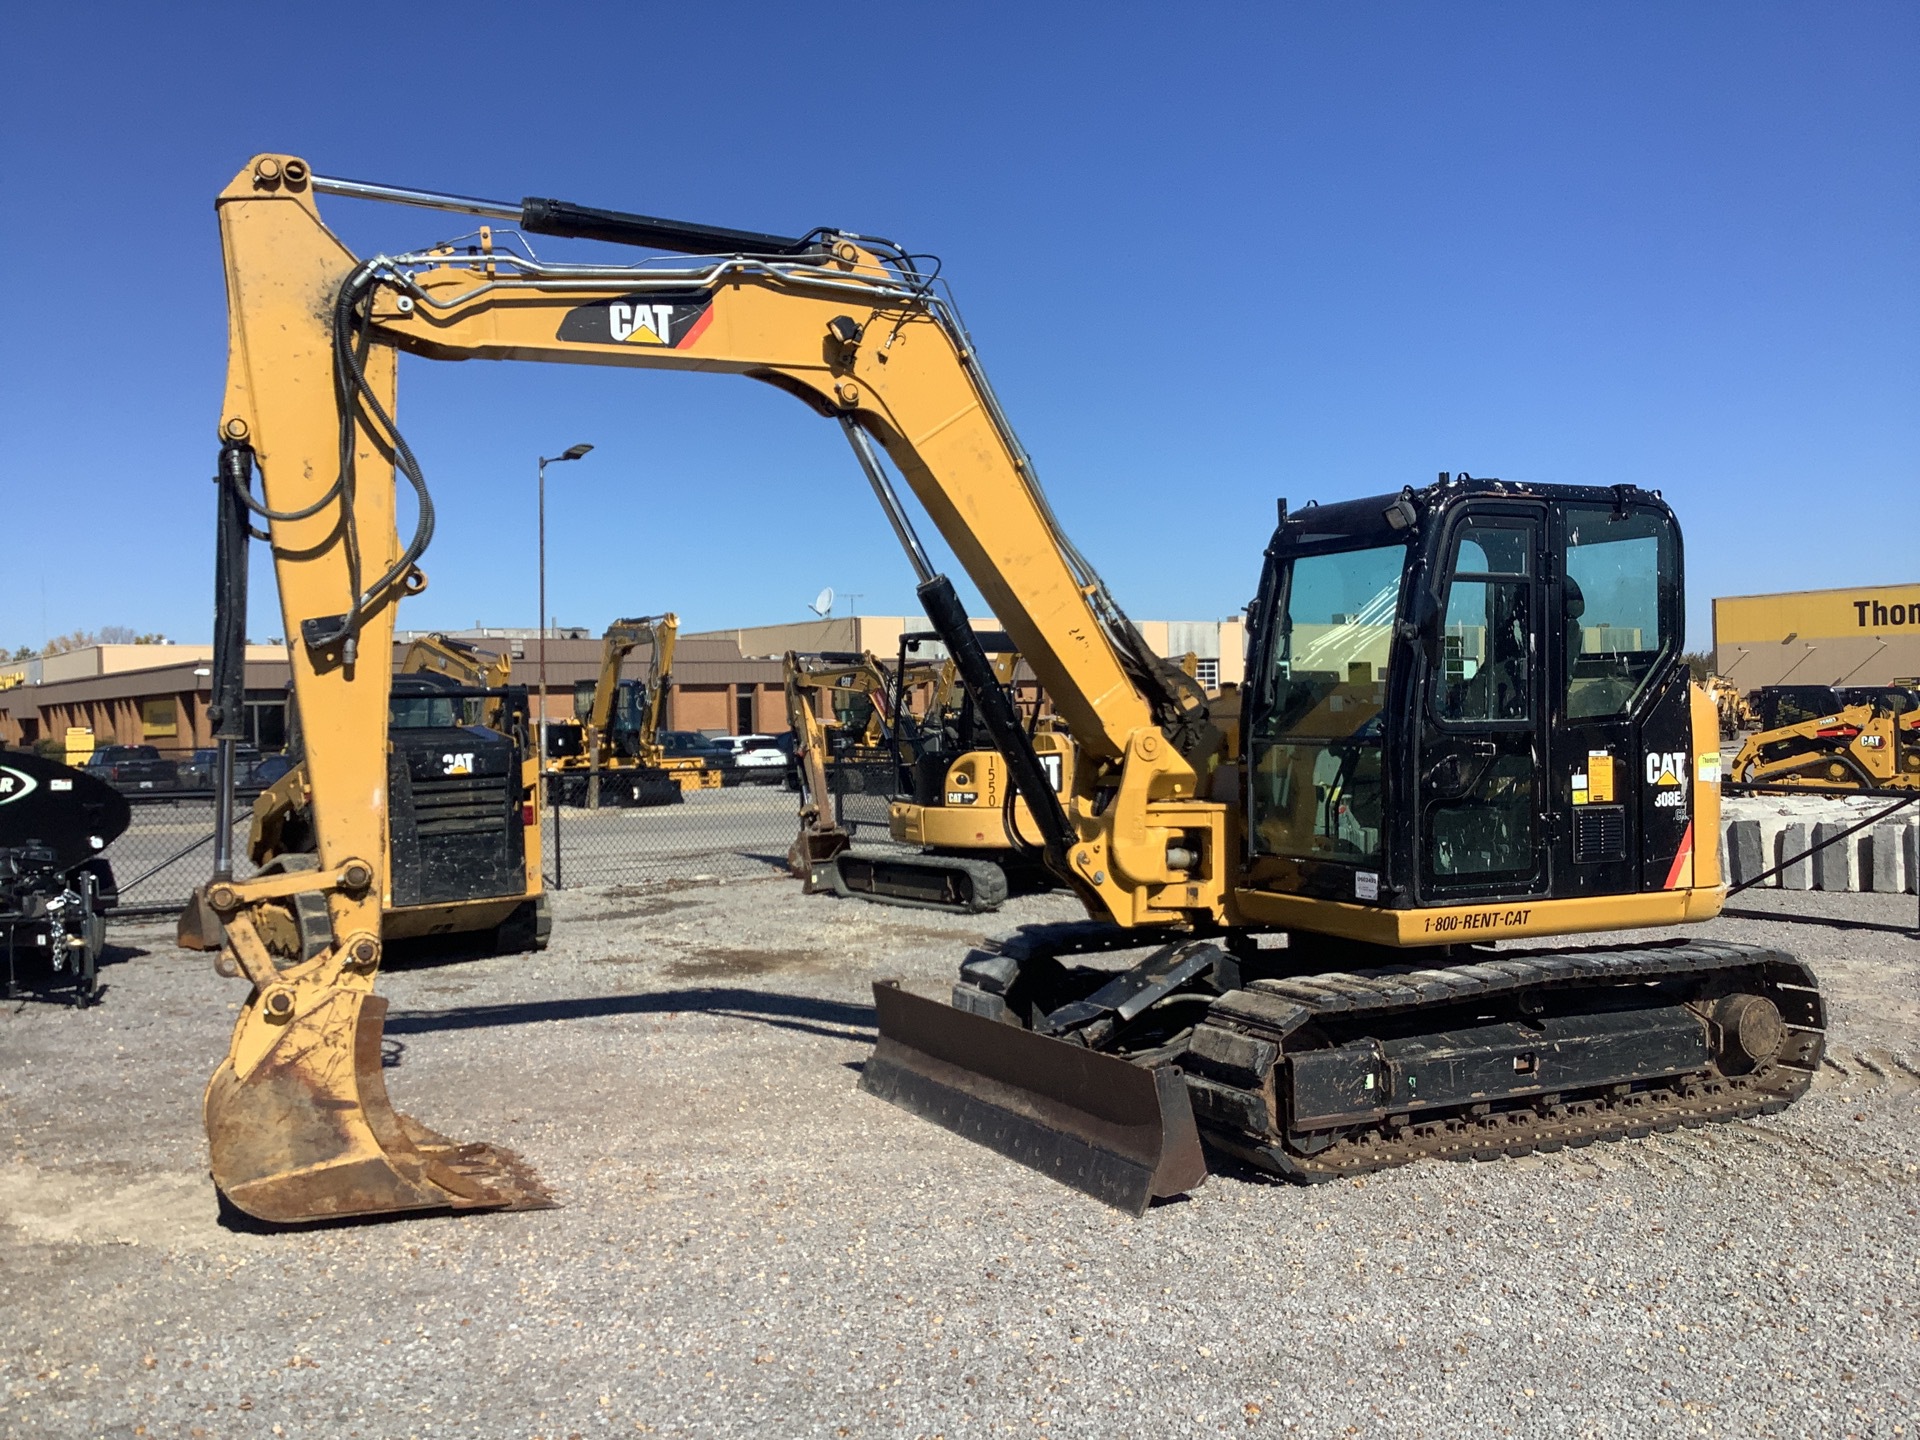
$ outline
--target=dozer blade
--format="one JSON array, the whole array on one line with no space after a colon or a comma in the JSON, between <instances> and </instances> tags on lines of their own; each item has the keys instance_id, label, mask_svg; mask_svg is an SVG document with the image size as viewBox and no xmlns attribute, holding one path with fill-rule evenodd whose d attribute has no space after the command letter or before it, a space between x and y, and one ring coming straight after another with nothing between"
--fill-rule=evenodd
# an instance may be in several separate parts
<instances>
[{"instance_id":1,"label":"dozer blade","mask_svg":"<svg viewBox=\"0 0 1920 1440\"><path fill-rule=\"evenodd\" d=\"M267 1023L249 1007L236 1029L233 1050L209 1082L204 1107L215 1183L232 1205L263 1222L287 1224L426 1210L550 1208L554 1200L516 1154L483 1144L458 1144L396 1112L388 1100L382 1070L383 998L338 988L312 1008L286 1022L264 1055L242 1073L235 1066L250 1027Z\"/></svg>"},{"instance_id":2,"label":"dozer blade","mask_svg":"<svg viewBox=\"0 0 1920 1440\"><path fill-rule=\"evenodd\" d=\"M1006 871L992 861L926 854L845 851L836 856L825 872L835 893L843 898L856 898L879 903L960 913L979 913L994 910L1007 898Z\"/></svg>"},{"instance_id":3,"label":"dozer blade","mask_svg":"<svg viewBox=\"0 0 1920 1440\"><path fill-rule=\"evenodd\" d=\"M905 992L895 981L874 983L879 1039L860 1082L865 1091L1137 1217L1153 1199L1181 1194L1204 1181L1206 1166L1184 1080L1176 1067L1151 1069Z\"/></svg>"}]
</instances>

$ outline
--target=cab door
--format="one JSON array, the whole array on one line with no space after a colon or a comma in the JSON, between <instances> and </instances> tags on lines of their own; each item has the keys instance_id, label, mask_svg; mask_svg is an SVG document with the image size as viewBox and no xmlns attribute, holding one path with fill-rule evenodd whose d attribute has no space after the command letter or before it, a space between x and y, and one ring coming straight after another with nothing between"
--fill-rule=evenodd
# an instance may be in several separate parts
<instances>
[{"instance_id":1,"label":"cab door","mask_svg":"<svg viewBox=\"0 0 1920 1440\"><path fill-rule=\"evenodd\" d=\"M1556 823L1557 896L1601 895L1679 887L1691 883L1692 741L1688 670L1679 659L1684 622L1679 532L1668 510L1647 503L1557 503L1555 507L1549 698L1552 744L1548 765Z\"/></svg>"},{"instance_id":2,"label":"cab door","mask_svg":"<svg viewBox=\"0 0 1920 1440\"><path fill-rule=\"evenodd\" d=\"M1437 572L1439 631L1426 648L1414 774L1418 838L1416 849L1420 902L1430 904L1546 894L1551 880L1543 785L1547 738L1542 553L1547 521L1543 507L1517 503L1475 507L1457 519L1442 543L1443 563Z\"/></svg>"}]
</instances>

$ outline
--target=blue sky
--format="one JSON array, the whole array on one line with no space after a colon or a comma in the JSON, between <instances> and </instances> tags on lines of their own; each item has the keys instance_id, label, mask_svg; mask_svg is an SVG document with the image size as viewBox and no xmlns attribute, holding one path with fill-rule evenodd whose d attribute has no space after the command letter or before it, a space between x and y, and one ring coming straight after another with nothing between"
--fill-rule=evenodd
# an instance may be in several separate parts
<instances>
[{"instance_id":1,"label":"blue sky","mask_svg":"<svg viewBox=\"0 0 1920 1440\"><path fill-rule=\"evenodd\" d=\"M399 11L342 5L34 6L12 13L0 71L6 241L0 443L9 542L0 581L0 646L110 623L204 639L210 624L213 432L224 370L224 313L212 196L255 151L299 152L322 173L511 199L526 194L779 232L826 224L887 235L940 256L994 380L1068 528L1137 617L1230 615L1250 597L1276 497L1330 500L1427 482L1438 471L1660 487L1679 510L1689 541L1690 641L1705 646L1712 595L1914 579L1920 374L1920 10L1909 4L958 6L849 12L785 6L518 5ZM400 419L437 495L431 590L401 613L410 627L535 623L533 460L585 440L596 453L550 473L550 610L571 625L673 607L691 629L795 619L826 584L874 614L911 609L911 575L834 426L769 388L720 377L405 360ZM430 213L332 200L327 219L361 251L410 247L456 228ZM282 634L265 574L257 570L253 634Z\"/></svg>"}]
</instances>

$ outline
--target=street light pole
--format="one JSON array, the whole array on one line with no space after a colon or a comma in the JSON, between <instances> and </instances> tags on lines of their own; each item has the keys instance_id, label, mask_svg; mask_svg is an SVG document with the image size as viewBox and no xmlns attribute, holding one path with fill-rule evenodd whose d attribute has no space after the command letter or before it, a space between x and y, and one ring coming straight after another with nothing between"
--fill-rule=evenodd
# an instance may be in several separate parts
<instances>
[{"instance_id":1,"label":"street light pole","mask_svg":"<svg viewBox=\"0 0 1920 1440\"><path fill-rule=\"evenodd\" d=\"M548 625L545 590L545 470L549 463L580 460L595 447L590 444L575 444L556 457L540 457L538 464L538 574L539 628L537 650L539 705L538 730L538 772L542 778L543 789L548 759L548 740L546 654L545 650Z\"/></svg>"}]
</instances>

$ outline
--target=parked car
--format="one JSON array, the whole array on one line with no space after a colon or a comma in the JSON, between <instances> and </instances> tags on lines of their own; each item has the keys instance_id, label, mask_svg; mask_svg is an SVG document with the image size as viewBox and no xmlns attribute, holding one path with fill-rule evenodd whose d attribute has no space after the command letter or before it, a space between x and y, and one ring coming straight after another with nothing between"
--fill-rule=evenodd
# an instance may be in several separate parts
<instances>
[{"instance_id":1,"label":"parked car","mask_svg":"<svg viewBox=\"0 0 1920 1440\"><path fill-rule=\"evenodd\" d=\"M713 742L726 753L725 763L729 770L729 780L739 783L776 784L781 782L789 762L788 756L781 747L781 740L791 738L764 734L749 734L719 737Z\"/></svg>"},{"instance_id":2,"label":"parked car","mask_svg":"<svg viewBox=\"0 0 1920 1440\"><path fill-rule=\"evenodd\" d=\"M273 784L295 768L297 761L286 754L277 753L264 756L251 770L250 785L263 789Z\"/></svg>"},{"instance_id":3,"label":"parked car","mask_svg":"<svg viewBox=\"0 0 1920 1440\"><path fill-rule=\"evenodd\" d=\"M218 750L213 748L196 749L178 768L178 781L180 789L209 790L213 789L217 770ZM237 789L256 788L254 772L262 759L261 753L253 746L235 746L235 785Z\"/></svg>"},{"instance_id":4,"label":"parked car","mask_svg":"<svg viewBox=\"0 0 1920 1440\"><path fill-rule=\"evenodd\" d=\"M163 758L155 747L147 745L110 745L97 748L82 768L124 792L171 791L179 789L179 768L174 761Z\"/></svg>"},{"instance_id":5,"label":"parked car","mask_svg":"<svg viewBox=\"0 0 1920 1440\"><path fill-rule=\"evenodd\" d=\"M675 731L660 731L657 738L667 757L700 759L717 768L726 768L732 755L716 741L697 732Z\"/></svg>"}]
</instances>

